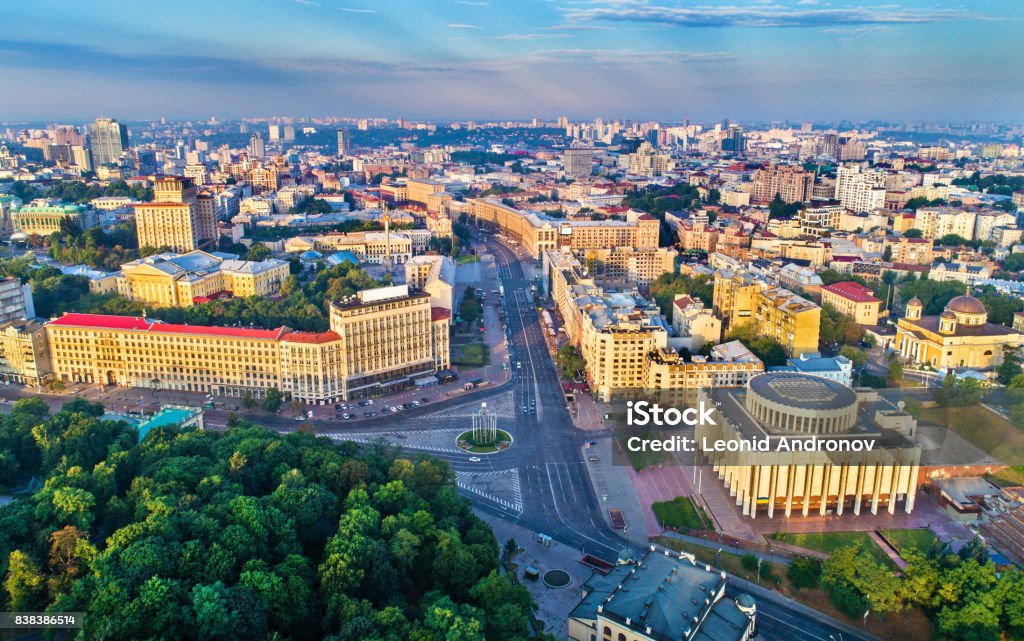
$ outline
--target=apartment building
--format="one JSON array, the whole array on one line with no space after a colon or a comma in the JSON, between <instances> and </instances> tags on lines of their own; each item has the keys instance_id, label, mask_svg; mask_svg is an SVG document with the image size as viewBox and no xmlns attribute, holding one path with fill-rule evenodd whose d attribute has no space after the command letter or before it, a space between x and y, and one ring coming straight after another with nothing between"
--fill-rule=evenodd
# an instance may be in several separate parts
<instances>
[{"instance_id":1,"label":"apartment building","mask_svg":"<svg viewBox=\"0 0 1024 641\"><path fill-rule=\"evenodd\" d=\"M677 351L669 347L662 348L650 354L645 361L645 387L648 392L657 396L659 402L664 403L694 405L697 399L698 390L707 387L744 387L754 377L765 372L764 363L737 340L717 346L742 355L734 358L719 359L696 355L687 360Z\"/></svg>"},{"instance_id":2,"label":"apartment building","mask_svg":"<svg viewBox=\"0 0 1024 641\"><path fill-rule=\"evenodd\" d=\"M715 252L717 246L719 234L717 229L706 224L700 224L684 222L679 225L677 233L679 242L684 250L698 250L703 251L709 254Z\"/></svg>"},{"instance_id":3,"label":"apartment building","mask_svg":"<svg viewBox=\"0 0 1024 641\"><path fill-rule=\"evenodd\" d=\"M588 270L596 279L610 283L636 285L647 287L660 276L667 273L674 273L677 253L673 248L646 248L638 249L628 246L621 247L573 250L574 255L586 265Z\"/></svg>"},{"instance_id":4,"label":"apartment building","mask_svg":"<svg viewBox=\"0 0 1024 641\"><path fill-rule=\"evenodd\" d=\"M277 259L269 259L262 261L242 261L233 254L194 251L186 254L163 253L123 264L118 286L119 293L126 298L159 306L186 307L225 295L237 297L276 295L290 273L288 263Z\"/></svg>"},{"instance_id":5,"label":"apartment building","mask_svg":"<svg viewBox=\"0 0 1024 641\"><path fill-rule=\"evenodd\" d=\"M866 169L858 165L847 165L838 167L835 187L834 198L839 201L842 206L854 212L868 212L884 208L886 195L885 182L885 171Z\"/></svg>"},{"instance_id":6,"label":"apartment building","mask_svg":"<svg viewBox=\"0 0 1024 641\"><path fill-rule=\"evenodd\" d=\"M764 204L771 202L778 194L785 203L807 202L812 198L815 173L796 165L774 165L768 168L755 170L753 180L753 202Z\"/></svg>"},{"instance_id":7,"label":"apartment building","mask_svg":"<svg viewBox=\"0 0 1024 641\"><path fill-rule=\"evenodd\" d=\"M0 279L0 325L9 321L35 317L34 303L30 284L22 284L19 278L7 277Z\"/></svg>"},{"instance_id":8,"label":"apartment building","mask_svg":"<svg viewBox=\"0 0 1024 641\"><path fill-rule=\"evenodd\" d=\"M768 283L748 273L719 270L715 276L713 309L716 315L722 318L728 330L752 322L759 335L774 338L781 344L789 355L796 356L818 350L821 307L781 287L773 287Z\"/></svg>"},{"instance_id":9,"label":"apartment building","mask_svg":"<svg viewBox=\"0 0 1024 641\"><path fill-rule=\"evenodd\" d=\"M136 317L69 313L45 325L52 371L60 380L147 388L192 391L239 397L250 395L261 398L271 387L304 402L321 404L387 392L410 385L414 379L448 367L448 310L431 308L429 293L410 294L405 285L363 291L350 299L331 305L331 331L318 333L293 331L284 326L271 330L172 324Z\"/></svg>"},{"instance_id":10,"label":"apartment building","mask_svg":"<svg viewBox=\"0 0 1024 641\"><path fill-rule=\"evenodd\" d=\"M912 238L900 237L896 239L887 239L888 245L891 249L891 262L895 264L916 265L930 265L934 260L934 253L932 240L924 238Z\"/></svg>"},{"instance_id":11,"label":"apartment building","mask_svg":"<svg viewBox=\"0 0 1024 641\"><path fill-rule=\"evenodd\" d=\"M421 290L430 294L432 308L442 308L453 314L453 292L455 280L455 265L450 257L431 255L414 257L405 263L405 282L412 290Z\"/></svg>"}]
</instances>

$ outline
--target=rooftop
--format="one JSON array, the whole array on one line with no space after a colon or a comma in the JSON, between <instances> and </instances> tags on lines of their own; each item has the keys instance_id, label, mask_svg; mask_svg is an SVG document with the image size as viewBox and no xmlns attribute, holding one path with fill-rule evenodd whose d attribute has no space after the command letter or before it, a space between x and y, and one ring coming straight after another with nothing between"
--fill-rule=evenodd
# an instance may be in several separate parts
<instances>
[{"instance_id":1,"label":"rooftop","mask_svg":"<svg viewBox=\"0 0 1024 641\"><path fill-rule=\"evenodd\" d=\"M875 297L870 289L859 283L851 281L839 282L823 287L824 290L855 302L880 303L881 301Z\"/></svg>"}]
</instances>

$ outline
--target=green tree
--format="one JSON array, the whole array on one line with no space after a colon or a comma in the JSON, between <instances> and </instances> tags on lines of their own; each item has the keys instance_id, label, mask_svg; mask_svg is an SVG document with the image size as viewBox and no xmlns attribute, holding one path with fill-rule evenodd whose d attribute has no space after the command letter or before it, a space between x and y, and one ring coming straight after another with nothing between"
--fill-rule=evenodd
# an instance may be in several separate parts
<instances>
[{"instance_id":1,"label":"green tree","mask_svg":"<svg viewBox=\"0 0 1024 641\"><path fill-rule=\"evenodd\" d=\"M284 395L275 387L268 389L261 403L262 409L269 412L277 412L281 407L284 400Z\"/></svg>"},{"instance_id":2,"label":"green tree","mask_svg":"<svg viewBox=\"0 0 1024 641\"><path fill-rule=\"evenodd\" d=\"M1024 369L1021 365L1021 361L1018 347L1007 346L1003 348L1003 361L997 368L997 378L998 382L1004 385L1010 385L1014 379L1024 373Z\"/></svg>"},{"instance_id":3,"label":"green tree","mask_svg":"<svg viewBox=\"0 0 1024 641\"><path fill-rule=\"evenodd\" d=\"M894 359L888 363L887 377L890 382L899 382L903 380L904 376L903 369L898 360Z\"/></svg>"},{"instance_id":4,"label":"green tree","mask_svg":"<svg viewBox=\"0 0 1024 641\"><path fill-rule=\"evenodd\" d=\"M867 363L868 355L863 350L848 344L842 346L839 353L850 360L855 368L861 368Z\"/></svg>"},{"instance_id":5,"label":"green tree","mask_svg":"<svg viewBox=\"0 0 1024 641\"><path fill-rule=\"evenodd\" d=\"M819 586L822 574L822 567L820 562L814 559L807 557L797 557L791 561L787 569L787 577L794 587L798 589L813 589Z\"/></svg>"},{"instance_id":6,"label":"green tree","mask_svg":"<svg viewBox=\"0 0 1024 641\"><path fill-rule=\"evenodd\" d=\"M263 261L271 257L272 252L264 243L255 242L250 246L246 255L246 260L253 261Z\"/></svg>"},{"instance_id":7,"label":"green tree","mask_svg":"<svg viewBox=\"0 0 1024 641\"><path fill-rule=\"evenodd\" d=\"M40 567L28 554L19 550L14 550L9 555L7 565L8 569L4 584L9 599L8 606L10 611L39 611L44 602L46 589L45 580Z\"/></svg>"},{"instance_id":8,"label":"green tree","mask_svg":"<svg viewBox=\"0 0 1024 641\"><path fill-rule=\"evenodd\" d=\"M565 343L559 350L556 359L558 364L566 378L571 379L575 377L577 372L585 369L585 362L583 358L579 353L576 347L569 343Z\"/></svg>"}]
</instances>

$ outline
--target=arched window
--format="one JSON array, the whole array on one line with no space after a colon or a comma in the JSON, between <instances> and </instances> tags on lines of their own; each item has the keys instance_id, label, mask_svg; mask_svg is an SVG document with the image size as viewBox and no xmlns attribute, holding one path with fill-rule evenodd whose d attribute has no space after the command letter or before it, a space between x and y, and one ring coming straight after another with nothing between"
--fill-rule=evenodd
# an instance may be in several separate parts
<instances>
[{"instance_id":1,"label":"arched window","mask_svg":"<svg viewBox=\"0 0 1024 641\"><path fill-rule=\"evenodd\" d=\"M984 353L985 356L990 356L993 354L992 350L986 350Z\"/></svg>"},{"instance_id":2,"label":"arched window","mask_svg":"<svg viewBox=\"0 0 1024 641\"><path fill-rule=\"evenodd\" d=\"M606 638L610 639L611 637L611 628L607 626L605 626L603 630L603 634Z\"/></svg>"},{"instance_id":3,"label":"arched window","mask_svg":"<svg viewBox=\"0 0 1024 641\"><path fill-rule=\"evenodd\" d=\"M619 633L617 638L618 640L619 641L626 641L626 638L624 634L623 633Z\"/></svg>"}]
</instances>

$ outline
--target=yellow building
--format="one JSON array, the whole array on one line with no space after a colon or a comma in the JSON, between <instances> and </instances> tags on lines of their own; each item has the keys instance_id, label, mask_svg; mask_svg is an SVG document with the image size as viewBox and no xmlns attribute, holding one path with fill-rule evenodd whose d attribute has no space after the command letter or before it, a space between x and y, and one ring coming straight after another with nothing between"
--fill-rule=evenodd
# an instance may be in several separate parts
<instances>
[{"instance_id":1,"label":"yellow building","mask_svg":"<svg viewBox=\"0 0 1024 641\"><path fill-rule=\"evenodd\" d=\"M719 270L715 275L713 312L725 322L728 331L751 322L755 325L758 335L771 337L778 341L791 357L818 351L821 307L783 288L774 287L745 272L733 272L729 270Z\"/></svg>"},{"instance_id":2,"label":"yellow building","mask_svg":"<svg viewBox=\"0 0 1024 641\"><path fill-rule=\"evenodd\" d=\"M63 225L74 224L84 228L88 226L83 218L87 208L83 205L65 204L41 199L37 199L27 204L12 208L12 220L15 231L28 235L46 236L63 231Z\"/></svg>"},{"instance_id":3,"label":"yellow building","mask_svg":"<svg viewBox=\"0 0 1024 641\"><path fill-rule=\"evenodd\" d=\"M658 248L660 225L658 220L646 213L630 210L625 221L615 220L596 221L590 220L552 220L536 212L519 210L489 198L473 200L473 214L476 219L499 227L502 231L518 240L533 257L539 259L546 250L562 247L570 249L608 249L620 247L629 247L640 250Z\"/></svg>"},{"instance_id":4,"label":"yellow building","mask_svg":"<svg viewBox=\"0 0 1024 641\"><path fill-rule=\"evenodd\" d=\"M153 202L134 205L138 242L140 247L165 248L177 252L187 252L197 249L213 237L207 238L211 231L215 231L215 222L211 220L214 212L207 202L200 206L191 179L174 176L164 176L155 181Z\"/></svg>"},{"instance_id":5,"label":"yellow building","mask_svg":"<svg viewBox=\"0 0 1024 641\"><path fill-rule=\"evenodd\" d=\"M660 403L693 406L697 399L698 389L709 387L744 387L754 377L764 372L764 363L736 340L716 347L745 352L743 358L715 360L695 355L688 361L672 348L663 348L651 353L646 360L645 387L650 392L656 394Z\"/></svg>"},{"instance_id":6,"label":"yellow building","mask_svg":"<svg viewBox=\"0 0 1024 641\"><path fill-rule=\"evenodd\" d=\"M1003 362L1005 348L1018 347L1024 344L1024 331L988 322L987 310L979 300L969 295L954 297L939 316L922 316L923 305L916 297L907 303L905 317L898 320L895 347L905 361L917 365L928 365L935 368L965 368L985 370L997 367Z\"/></svg>"},{"instance_id":7,"label":"yellow building","mask_svg":"<svg viewBox=\"0 0 1024 641\"><path fill-rule=\"evenodd\" d=\"M44 325L38 321L28 320L14 320L0 326L0 380L6 382L34 386L42 385L51 378L51 367Z\"/></svg>"},{"instance_id":8,"label":"yellow building","mask_svg":"<svg viewBox=\"0 0 1024 641\"><path fill-rule=\"evenodd\" d=\"M407 200L421 205L428 208L428 210L437 211L436 207L432 210L430 206L432 203L436 205L439 201L435 198L430 198L437 194L441 194L445 192L445 185L436 181L428 179L410 179L406 181L407 195Z\"/></svg>"},{"instance_id":9,"label":"yellow building","mask_svg":"<svg viewBox=\"0 0 1024 641\"><path fill-rule=\"evenodd\" d=\"M850 281L851 282L839 282L821 288L821 296L822 304L830 304L839 312L853 318L859 325L874 326L878 324L880 312L881 300L876 298L871 290L859 283Z\"/></svg>"},{"instance_id":10,"label":"yellow building","mask_svg":"<svg viewBox=\"0 0 1024 641\"><path fill-rule=\"evenodd\" d=\"M212 254L200 251L195 251L185 254L160 254L122 264L122 277L117 291L126 298L160 306L185 307L227 294L238 297L275 295L289 275L289 263L275 259L260 261L241 261L231 254Z\"/></svg>"},{"instance_id":11,"label":"yellow building","mask_svg":"<svg viewBox=\"0 0 1024 641\"><path fill-rule=\"evenodd\" d=\"M448 367L448 312L431 308L429 294L410 294L404 286L369 289L331 307L331 332L296 332L284 327L269 330L172 324L135 317L71 313L45 325L52 372L63 381L211 393L217 395L262 397L273 387L291 398L321 404L382 393L409 386L415 379Z\"/></svg>"},{"instance_id":12,"label":"yellow building","mask_svg":"<svg viewBox=\"0 0 1024 641\"><path fill-rule=\"evenodd\" d=\"M359 261L375 264L382 264L389 253L393 264L404 264L411 258L414 248L413 238L409 233L371 231L367 232L333 233L316 236L291 238L286 241L284 247L286 252L293 253L314 249L319 252L350 250Z\"/></svg>"},{"instance_id":13,"label":"yellow building","mask_svg":"<svg viewBox=\"0 0 1024 641\"><path fill-rule=\"evenodd\" d=\"M900 502L907 514L913 510L921 459L921 447L915 442L916 422L913 417L880 398L873 390L855 391L835 381L807 374L772 373L754 377L745 389L701 389L700 402L715 407L714 423L704 422L696 427L697 443L747 443L746 448L731 452L705 447L703 453L745 516L809 514L859 514L865 509L876 515L881 508L893 514ZM766 444L766 448L751 450L751 444Z\"/></svg>"}]
</instances>

